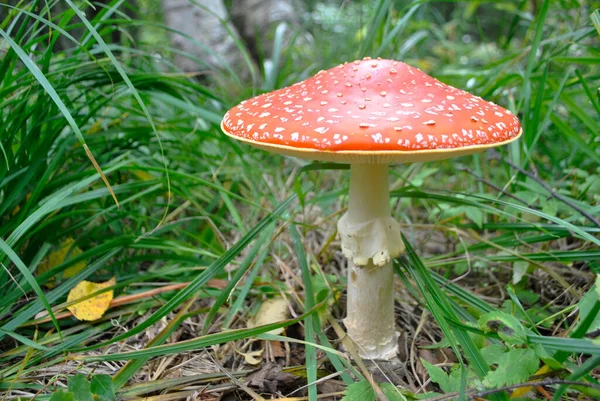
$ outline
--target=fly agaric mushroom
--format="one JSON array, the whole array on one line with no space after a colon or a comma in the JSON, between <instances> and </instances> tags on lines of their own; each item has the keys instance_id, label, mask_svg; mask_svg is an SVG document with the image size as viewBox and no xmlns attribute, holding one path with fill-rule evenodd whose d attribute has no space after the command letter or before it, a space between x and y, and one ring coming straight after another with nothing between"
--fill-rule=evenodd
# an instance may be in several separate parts
<instances>
[{"instance_id":1,"label":"fly agaric mushroom","mask_svg":"<svg viewBox=\"0 0 600 401\"><path fill-rule=\"evenodd\" d=\"M305 81L243 101L225 114L221 126L225 134L267 151L310 159L350 164L350 184L348 210L338 223L343 254L349 259L346 326L349 335L358 345L361 356L372 359L388 359L396 355L397 337L394 319L394 282L392 262L403 250L398 223L391 217L388 182L388 164L431 161L470 154L514 141L521 135L520 122L510 111L466 92L442 83L413 67L398 61L365 58L320 72Z\"/></svg>"}]
</instances>

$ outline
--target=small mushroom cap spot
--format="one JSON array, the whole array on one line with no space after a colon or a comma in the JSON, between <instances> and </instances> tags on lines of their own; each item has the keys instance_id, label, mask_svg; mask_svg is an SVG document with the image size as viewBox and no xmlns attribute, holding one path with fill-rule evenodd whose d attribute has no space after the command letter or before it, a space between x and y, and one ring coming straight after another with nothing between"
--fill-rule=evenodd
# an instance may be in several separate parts
<instances>
[{"instance_id":1,"label":"small mushroom cap spot","mask_svg":"<svg viewBox=\"0 0 600 401\"><path fill-rule=\"evenodd\" d=\"M404 63L391 60L365 58L322 71L302 82L246 100L227 112L221 124L223 131L230 136L259 147L281 153L320 160L372 162L416 161L439 159L470 153L509 142L521 136L521 127L517 117L508 110L464 91L445 84Z\"/></svg>"}]
</instances>

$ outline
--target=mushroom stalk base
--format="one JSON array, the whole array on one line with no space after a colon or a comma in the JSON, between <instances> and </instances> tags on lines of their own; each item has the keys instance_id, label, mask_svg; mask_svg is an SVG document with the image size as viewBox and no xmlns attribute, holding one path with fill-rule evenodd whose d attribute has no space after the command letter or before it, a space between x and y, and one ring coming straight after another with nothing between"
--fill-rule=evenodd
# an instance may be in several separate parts
<instances>
[{"instance_id":1,"label":"mushroom stalk base","mask_svg":"<svg viewBox=\"0 0 600 401\"><path fill-rule=\"evenodd\" d=\"M359 355L364 358L389 360L395 357L397 353L397 333L395 328L393 274L392 261L381 267L368 266L358 267L350 262L349 269L347 311L347 316L344 321L349 335L358 347Z\"/></svg>"},{"instance_id":2,"label":"mushroom stalk base","mask_svg":"<svg viewBox=\"0 0 600 401\"><path fill-rule=\"evenodd\" d=\"M395 326L394 305L394 277L391 259L402 251L398 225L390 216L388 176L388 165L351 165L350 193L348 211L338 224L344 252L349 258L348 275L347 316L344 321L349 335L357 345L361 357L372 359L392 359L397 353L397 334ZM364 253L365 248L372 250L375 246L384 248L374 254Z\"/></svg>"}]
</instances>

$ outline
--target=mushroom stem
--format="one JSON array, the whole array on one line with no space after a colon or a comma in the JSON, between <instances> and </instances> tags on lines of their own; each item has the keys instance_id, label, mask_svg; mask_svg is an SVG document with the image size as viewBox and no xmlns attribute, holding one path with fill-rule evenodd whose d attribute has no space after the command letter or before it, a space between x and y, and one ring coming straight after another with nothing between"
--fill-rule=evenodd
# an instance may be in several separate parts
<instances>
[{"instance_id":1,"label":"mushroom stem","mask_svg":"<svg viewBox=\"0 0 600 401\"><path fill-rule=\"evenodd\" d=\"M386 245L391 241L399 241L399 236L392 238L396 232L397 223L390 216L388 173L388 165L371 165L351 164L351 171L349 204L347 213L339 226L343 248L349 241L355 241L354 257L349 257L347 301L347 316L344 322L350 336L358 346L360 356L371 359L392 359L397 353L397 335L395 327L394 306L394 277L391 259L399 253L397 244L393 250ZM352 227L352 230L343 232L345 227ZM345 245L344 238L350 238Z\"/></svg>"},{"instance_id":2,"label":"mushroom stem","mask_svg":"<svg viewBox=\"0 0 600 401\"><path fill-rule=\"evenodd\" d=\"M357 224L370 221L378 218L388 218L390 215L389 196L388 169L388 164L352 164L350 171L350 188L349 195L348 216L349 222Z\"/></svg>"}]
</instances>

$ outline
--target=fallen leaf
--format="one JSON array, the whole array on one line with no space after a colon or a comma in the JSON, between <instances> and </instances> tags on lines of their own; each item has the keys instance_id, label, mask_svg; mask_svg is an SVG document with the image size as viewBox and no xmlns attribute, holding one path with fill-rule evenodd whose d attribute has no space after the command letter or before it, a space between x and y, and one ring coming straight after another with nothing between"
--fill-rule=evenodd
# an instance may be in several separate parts
<instances>
[{"instance_id":1,"label":"fallen leaf","mask_svg":"<svg viewBox=\"0 0 600 401\"><path fill-rule=\"evenodd\" d=\"M246 382L249 386L257 388L261 391L267 391L273 393L287 389L297 387L298 377L290 373L283 372L281 366L273 363L264 364L264 365L246 377Z\"/></svg>"},{"instance_id":2,"label":"fallen leaf","mask_svg":"<svg viewBox=\"0 0 600 401\"><path fill-rule=\"evenodd\" d=\"M79 320L92 321L101 318L108 308L115 292L111 290L97 295L93 297L74 304L68 307L68 310ZM116 281L115 276L103 283L95 283L84 280L79 283L69 292L67 300L69 302L75 301L105 288L115 285Z\"/></svg>"},{"instance_id":3,"label":"fallen leaf","mask_svg":"<svg viewBox=\"0 0 600 401\"><path fill-rule=\"evenodd\" d=\"M219 279L211 279L205 284L209 287L217 289L224 289L227 287L228 283L228 281L227 280Z\"/></svg>"},{"instance_id":4,"label":"fallen leaf","mask_svg":"<svg viewBox=\"0 0 600 401\"><path fill-rule=\"evenodd\" d=\"M246 363L252 365L258 365L262 362L261 356L262 358L263 349L259 349L261 350L252 351L245 353L238 351L236 352L239 354L243 356Z\"/></svg>"},{"instance_id":5,"label":"fallen leaf","mask_svg":"<svg viewBox=\"0 0 600 401\"><path fill-rule=\"evenodd\" d=\"M268 324L276 323L287 319L289 312L287 301L282 298L272 298L274 299L269 299L262 303L255 316L248 321L248 327L251 328ZM280 328L269 331L268 334L281 334L284 329Z\"/></svg>"},{"instance_id":6,"label":"fallen leaf","mask_svg":"<svg viewBox=\"0 0 600 401\"><path fill-rule=\"evenodd\" d=\"M78 256L83 252L80 248L75 245L75 241L71 238L67 238L60 244L60 248L49 254L40 264L38 270L38 275L46 272L68 260ZM87 263L84 259L74 264L62 272L62 278L69 278L74 276L86 267ZM55 287L55 276L52 279L45 283L46 287L51 288Z\"/></svg>"}]
</instances>

